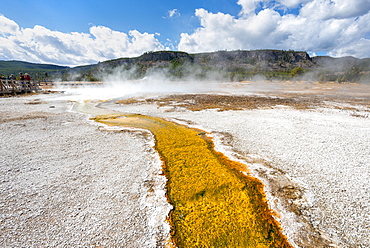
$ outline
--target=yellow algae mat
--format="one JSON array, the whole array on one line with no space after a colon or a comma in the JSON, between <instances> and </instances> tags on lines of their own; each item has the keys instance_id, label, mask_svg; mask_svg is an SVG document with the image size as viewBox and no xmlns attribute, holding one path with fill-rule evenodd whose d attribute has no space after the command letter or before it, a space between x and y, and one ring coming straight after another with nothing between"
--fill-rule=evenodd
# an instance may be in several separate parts
<instances>
[{"instance_id":1,"label":"yellow algae mat","mask_svg":"<svg viewBox=\"0 0 370 248\"><path fill-rule=\"evenodd\" d=\"M172 240L175 246L180 247L292 247L282 233L280 225L273 217L273 213L268 207L263 189L263 184L256 178L240 173L245 166L237 162L231 161L220 153L215 151L211 140L205 136L204 132L158 118L132 114L121 116L99 116L95 120L104 124L141 128L151 131L155 137L156 143L156 148L164 162L163 169L168 180L167 187L167 194L169 202L174 206L169 217L172 230Z\"/></svg>"}]
</instances>

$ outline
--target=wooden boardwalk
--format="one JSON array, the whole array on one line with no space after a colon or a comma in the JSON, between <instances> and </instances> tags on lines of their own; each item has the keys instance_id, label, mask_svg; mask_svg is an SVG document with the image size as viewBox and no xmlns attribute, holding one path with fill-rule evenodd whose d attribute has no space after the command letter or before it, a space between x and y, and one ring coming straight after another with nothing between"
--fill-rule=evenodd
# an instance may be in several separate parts
<instances>
[{"instance_id":1,"label":"wooden boardwalk","mask_svg":"<svg viewBox=\"0 0 370 248\"><path fill-rule=\"evenodd\" d=\"M8 94L14 95L19 94L28 93L41 90L40 86L39 88L39 83L34 81L18 80L13 80L1 79L0 82L0 95L10 95Z\"/></svg>"}]
</instances>

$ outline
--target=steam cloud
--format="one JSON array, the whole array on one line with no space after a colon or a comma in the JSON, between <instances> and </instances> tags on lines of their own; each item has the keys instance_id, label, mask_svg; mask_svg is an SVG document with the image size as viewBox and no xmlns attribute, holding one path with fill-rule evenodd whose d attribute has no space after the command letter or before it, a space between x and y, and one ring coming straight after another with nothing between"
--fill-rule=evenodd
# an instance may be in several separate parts
<instances>
[{"instance_id":1,"label":"steam cloud","mask_svg":"<svg viewBox=\"0 0 370 248\"><path fill-rule=\"evenodd\" d=\"M65 92L66 97L71 100L107 100L117 98L123 99L148 95L161 95L175 93L193 93L216 92L225 91L224 82L212 80L213 78L217 78L218 75L209 74L207 80L198 81L193 78L192 73L189 73L189 77L184 78L180 81L175 81L168 77L166 70L154 69L148 71L144 77L140 79L132 79L136 69L127 70L115 69L115 71L108 74L104 74L100 77L104 78L104 84L90 84L78 86L78 87L61 84L57 90L61 90Z\"/></svg>"},{"instance_id":2,"label":"steam cloud","mask_svg":"<svg viewBox=\"0 0 370 248\"><path fill-rule=\"evenodd\" d=\"M250 81L242 83L238 83L220 80L222 72L211 72L202 80L198 80L194 78L194 73L189 73L189 76L178 80L168 77L166 70L158 69L154 69L148 72L143 78L133 80L132 75L135 69L129 70L125 70L117 69L112 73L104 75L104 83L97 84L89 83L78 86L64 85L60 84L58 89L66 92L62 98L76 101L91 100L103 100L122 99L159 96L174 94L197 94L202 93L225 94L254 94L258 92L269 91L282 88L283 86L277 82L272 82L268 81L262 76L258 75L254 77ZM188 70L193 69L190 66Z\"/></svg>"}]
</instances>

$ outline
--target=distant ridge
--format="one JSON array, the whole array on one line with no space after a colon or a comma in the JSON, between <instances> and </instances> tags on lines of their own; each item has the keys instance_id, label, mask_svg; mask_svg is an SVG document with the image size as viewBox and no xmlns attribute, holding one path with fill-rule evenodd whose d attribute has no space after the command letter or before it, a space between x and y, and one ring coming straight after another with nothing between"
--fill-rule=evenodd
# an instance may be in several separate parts
<instances>
[{"instance_id":1,"label":"distant ridge","mask_svg":"<svg viewBox=\"0 0 370 248\"><path fill-rule=\"evenodd\" d=\"M216 72L227 80L246 80L256 75L261 75L267 78L286 79L295 75L309 72L313 75L319 77L323 80L344 81L358 79L364 74L367 78L370 73L370 58L360 59L352 57L333 58L328 56L319 56L311 58L307 52L302 51L263 49L265 50L252 50L222 51L190 54L185 52L177 51L165 51L147 52L137 57L112 59L95 64L75 67L60 66L48 64L39 64L17 61L0 61L0 73L5 74L17 74L20 72L28 72L35 76L47 73L60 80L84 80L89 81L100 80L104 80L103 75L108 75L118 71L130 71L132 78L140 78L146 75L147 72L164 69L166 76L174 78L181 78L191 74L195 74L196 78L201 79L211 72ZM352 75L347 77L339 76L347 73ZM355 78L354 74L358 74Z\"/></svg>"},{"instance_id":2,"label":"distant ridge","mask_svg":"<svg viewBox=\"0 0 370 248\"><path fill-rule=\"evenodd\" d=\"M335 58L327 56L316 56L311 58L307 52L303 51L270 50L266 49L264 50L253 50L247 51L243 50L231 51L220 51L214 52L189 54L184 52L174 51L165 51L149 52L137 57L129 58L120 58L101 62L96 65L91 65L84 68L97 66L101 68L123 66L130 66L135 65L140 66L144 69L159 66L167 66L171 64L185 63L190 64L218 68L232 68L257 69L272 71L290 70L296 67L301 67L305 69L312 69L338 67L344 68L350 66L359 66L361 69L370 70L370 58L359 59L352 57L347 57Z\"/></svg>"},{"instance_id":3,"label":"distant ridge","mask_svg":"<svg viewBox=\"0 0 370 248\"><path fill-rule=\"evenodd\" d=\"M0 61L0 70L8 69L6 70L8 70L12 68L16 69L25 70L35 70L33 69L42 70L60 70L68 68L70 68L71 67L64 66L60 66L51 64L47 64L35 63L20 61L13 60L9 61Z\"/></svg>"},{"instance_id":4,"label":"distant ridge","mask_svg":"<svg viewBox=\"0 0 370 248\"><path fill-rule=\"evenodd\" d=\"M42 75L44 77L45 77L45 73L54 73L63 70L71 68L66 66L61 66L50 64L43 64L20 61L10 60L12 61L0 61L0 73L6 76L13 74L17 76L20 72L30 74L32 78L35 78Z\"/></svg>"},{"instance_id":5,"label":"distant ridge","mask_svg":"<svg viewBox=\"0 0 370 248\"><path fill-rule=\"evenodd\" d=\"M170 51L162 51L146 53L138 57L132 58L123 58L111 60L99 63L100 67L110 66L117 67L115 66L130 65L134 64L143 66L145 68L167 65L172 62L193 64L196 65L212 67L236 67L234 66L249 68L253 68L258 64L261 68L274 70L275 69L285 69L300 66L308 68L315 66L307 52L295 51L271 50L255 50L249 51L239 50L237 51L220 51L214 52L189 54L184 52Z\"/></svg>"}]
</instances>

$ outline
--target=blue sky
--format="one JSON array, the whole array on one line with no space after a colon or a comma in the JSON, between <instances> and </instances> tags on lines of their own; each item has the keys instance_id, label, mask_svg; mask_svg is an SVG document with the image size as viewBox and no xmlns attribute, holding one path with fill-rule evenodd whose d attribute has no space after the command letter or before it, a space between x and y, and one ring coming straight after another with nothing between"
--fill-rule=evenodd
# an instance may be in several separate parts
<instances>
[{"instance_id":1,"label":"blue sky","mask_svg":"<svg viewBox=\"0 0 370 248\"><path fill-rule=\"evenodd\" d=\"M83 32L88 33L91 26L105 26L117 31L127 32L134 29L140 32L155 33L160 33L158 39L165 43L169 39L176 44L180 38L180 33L186 32L190 32L199 26L199 22L194 16L195 9L204 8L212 12L223 12L237 15L242 8L235 1L225 0L194 0L188 1L164 0L160 1L150 0L141 1L123 0L65 0L61 1L39 0L21 0L16 1L0 0L1 6L7 6L0 9L0 13L10 19L15 21L18 25L24 28L31 28L36 25L40 25L52 30L68 33L69 32ZM176 10L173 16L169 16L170 12ZM31 14L20 14L22 11Z\"/></svg>"},{"instance_id":2,"label":"blue sky","mask_svg":"<svg viewBox=\"0 0 370 248\"><path fill-rule=\"evenodd\" d=\"M33 62L58 64L71 66L95 63L113 58L138 56L147 51L166 50L179 50L192 53L222 50L284 49L303 50L312 55L370 57L370 0L282 0L278 1L238 0L191 0L185 1L167 0L161 1L139 0L135 1L121 0L74 0L55 1L45 0L0 0L0 60L21 60Z\"/></svg>"}]
</instances>

